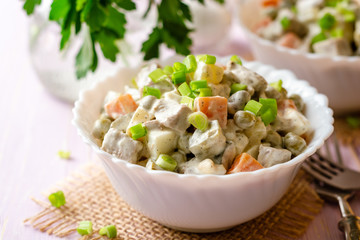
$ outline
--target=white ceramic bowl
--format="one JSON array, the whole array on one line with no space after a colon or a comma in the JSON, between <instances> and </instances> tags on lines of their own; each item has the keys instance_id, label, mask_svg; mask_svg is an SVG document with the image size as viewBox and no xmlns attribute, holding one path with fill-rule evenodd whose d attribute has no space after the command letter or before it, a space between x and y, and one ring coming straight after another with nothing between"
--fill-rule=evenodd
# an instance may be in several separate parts
<instances>
[{"instance_id":1,"label":"white ceramic bowl","mask_svg":"<svg viewBox=\"0 0 360 240\"><path fill-rule=\"evenodd\" d=\"M131 206L144 215L162 224L175 229L194 232L207 232L223 230L250 220L260 215L275 205L287 190L303 161L323 145L324 141L333 131L333 124L332 110L328 108L328 101L326 97L318 92L305 81L296 80L295 76L290 72L285 70L276 70L272 67L256 62L244 62L245 66L261 74L269 81L277 81L280 77L290 93L297 93L301 95L307 105L306 110L306 115L309 120L314 131L314 137L304 152L288 162L258 171L219 176L215 175L185 175L164 171L152 171L140 166L116 158L100 149L91 133L93 123L99 116L102 103L107 91L111 90L122 91L125 84L130 82L139 69L127 68L121 69L116 76L98 83L90 89L82 92L73 110L74 116L73 122L82 138L100 157L107 174L118 194ZM174 61L169 60L161 65L169 64Z\"/></svg>"},{"instance_id":2,"label":"white ceramic bowl","mask_svg":"<svg viewBox=\"0 0 360 240\"><path fill-rule=\"evenodd\" d=\"M264 63L273 65L278 68L283 68L291 70L301 79L306 79L313 86L317 88L319 92L325 94L329 99L329 104L336 114L345 114L353 111L360 110L360 57L346 57L342 56L336 57L328 57L317 54L308 53L304 53L297 50L280 46L268 40L262 38L258 36L251 31L254 27L263 17L260 13L260 4L261 0L241 0L239 3L239 14L240 22L249 40L255 59Z\"/></svg>"}]
</instances>

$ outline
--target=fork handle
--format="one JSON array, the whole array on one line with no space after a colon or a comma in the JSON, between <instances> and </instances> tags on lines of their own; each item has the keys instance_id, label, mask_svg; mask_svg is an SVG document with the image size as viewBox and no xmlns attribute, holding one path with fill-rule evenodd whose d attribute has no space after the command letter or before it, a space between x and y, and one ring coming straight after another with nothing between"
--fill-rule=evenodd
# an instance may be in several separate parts
<instances>
[{"instance_id":1,"label":"fork handle","mask_svg":"<svg viewBox=\"0 0 360 240\"><path fill-rule=\"evenodd\" d=\"M345 233L346 240L359 240L360 238L360 218L354 215L349 215L343 218L342 218L338 224L339 229Z\"/></svg>"}]
</instances>

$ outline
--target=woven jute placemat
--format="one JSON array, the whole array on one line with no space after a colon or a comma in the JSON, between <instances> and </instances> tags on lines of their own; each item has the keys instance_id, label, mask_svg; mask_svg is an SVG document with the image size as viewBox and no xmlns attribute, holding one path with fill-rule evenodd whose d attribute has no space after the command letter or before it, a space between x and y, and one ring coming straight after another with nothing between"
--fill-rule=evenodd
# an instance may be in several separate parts
<instances>
[{"instance_id":1,"label":"woven jute placemat","mask_svg":"<svg viewBox=\"0 0 360 240\"><path fill-rule=\"evenodd\" d=\"M101 227L112 224L116 226L118 231L118 239L225 239L295 239L301 236L313 218L321 209L323 202L310 186L308 176L302 171L297 175L288 191L276 205L264 214L253 220L228 230L215 233L198 234L181 232L165 227L135 211L117 195L101 166L91 164L86 166L80 171L73 174L43 194L47 195L57 190L62 190L66 197L66 204L58 209L51 206L50 202L32 198L43 210L34 216L24 220L25 223L47 234L74 239L80 238L76 231L78 221L88 220L93 222L94 235L82 237L80 239L102 239L97 233Z\"/></svg>"}]
</instances>

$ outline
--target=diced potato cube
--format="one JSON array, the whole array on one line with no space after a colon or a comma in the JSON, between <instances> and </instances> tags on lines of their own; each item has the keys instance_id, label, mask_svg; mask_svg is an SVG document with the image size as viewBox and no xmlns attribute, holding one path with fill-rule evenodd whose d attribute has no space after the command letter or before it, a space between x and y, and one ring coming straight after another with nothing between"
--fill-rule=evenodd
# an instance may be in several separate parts
<instances>
[{"instance_id":1,"label":"diced potato cube","mask_svg":"<svg viewBox=\"0 0 360 240\"><path fill-rule=\"evenodd\" d=\"M223 77L224 69L221 67L214 64L207 64L204 62L199 62L197 68L196 72L195 70L194 79L197 80L207 80L208 83L212 83L217 84L221 82Z\"/></svg>"},{"instance_id":2,"label":"diced potato cube","mask_svg":"<svg viewBox=\"0 0 360 240\"><path fill-rule=\"evenodd\" d=\"M177 143L177 138L178 138L177 134L173 131L169 129L164 129L162 130L158 129L148 130L147 141L147 146L149 150L152 159L156 159L160 154L168 154L172 152L176 147Z\"/></svg>"},{"instance_id":3,"label":"diced potato cube","mask_svg":"<svg viewBox=\"0 0 360 240\"><path fill-rule=\"evenodd\" d=\"M149 113L149 112L144 109L140 107L138 107L134 113L129 123L126 131L129 136L130 132L130 128L135 125L140 123L144 123L148 121L150 121L152 116Z\"/></svg>"}]
</instances>

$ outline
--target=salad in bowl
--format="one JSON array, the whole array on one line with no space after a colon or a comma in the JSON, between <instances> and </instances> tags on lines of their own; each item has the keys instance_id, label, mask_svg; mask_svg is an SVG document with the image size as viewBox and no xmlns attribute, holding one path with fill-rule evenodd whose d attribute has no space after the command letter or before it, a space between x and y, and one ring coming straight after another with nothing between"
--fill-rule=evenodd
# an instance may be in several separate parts
<instances>
[{"instance_id":1,"label":"salad in bowl","mask_svg":"<svg viewBox=\"0 0 360 240\"><path fill-rule=\"evenodd\" d=\"M287 70L278 70L273 67L257 62L240 62L237 57L217 58L205 55L184 58L176 56L162 61L143 63L136 67L121 68L115 76L100 81L90 88L81 92L73 110L74 116L73 122L82 138L99 157L107 175L116 191L130 206L144 215L164 225L175 229L193 232L212 232L227 229L255 218L274 206L286 192L304 160L322 146L333 130L332 110L328 108L328 99L305 81L296 79L295 75Z\"/></svg>"},{"instance_id":2,"label":"salad in bowl","mask_svg":"<svg viewBox=\"0 0 360 240\"><path fill-rule=\"evenodd\" d=\"M293 0L262 0L262 12L265 17L255 25L254 31L260 36L271 41L275 42L281 46L297 49L306 52L311 52L328 56L360 56L360 2L356 0Z\"/></svg>"},{"instance_id":3,"label":"salad in bowl","mask_svg":"<svg viewBox=\"0 0 360 240\"><path fill-rule=\"evenodd\" d=\"M181 62L176 62L171 66L162 67L156 63L149 64L143 67L133 79L131 87L127 85L123 93L111 91L105 97L101 113L95 122L92 133L98 140L101 149L120 159L154 170L165 170L185 174L216 174L221 175L247 171L253 171L289 161L293 157L298 155L304 150L311 139L312 129L310 123L302 112L306 106L298 94L289 95L283 86L281 79L270 84L259 74L243 66L241 60L235 55L224 65L216 64L216 57L209 55L189 55Z\"/></svg>"}]
</instances>

